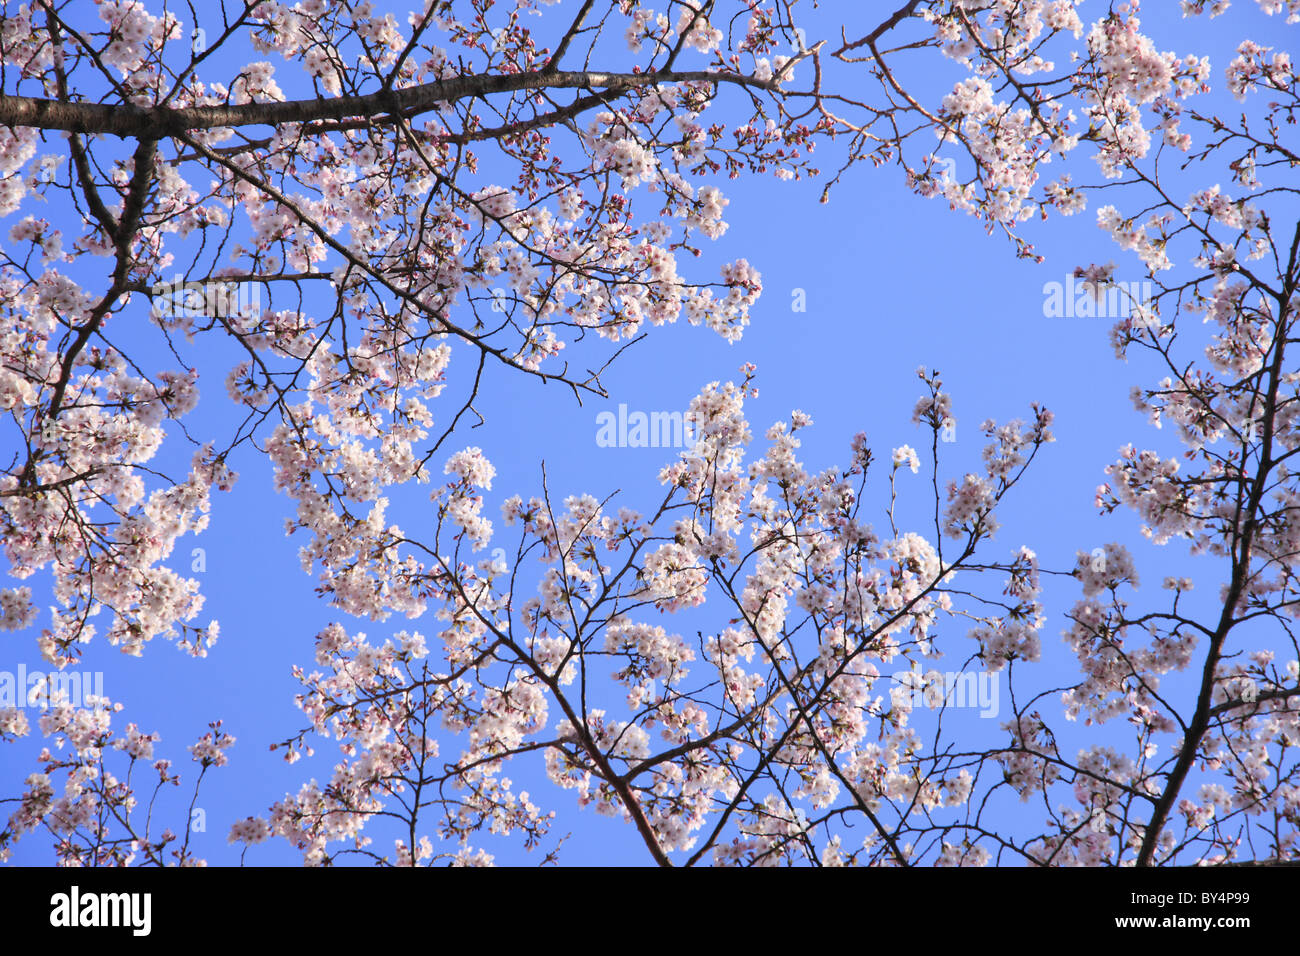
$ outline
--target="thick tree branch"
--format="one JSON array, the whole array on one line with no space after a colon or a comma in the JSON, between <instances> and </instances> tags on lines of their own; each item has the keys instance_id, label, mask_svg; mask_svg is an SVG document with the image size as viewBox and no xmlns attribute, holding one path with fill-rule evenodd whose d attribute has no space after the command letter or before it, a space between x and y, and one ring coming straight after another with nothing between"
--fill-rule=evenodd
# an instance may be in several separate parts
<instances>
[{"instance_id":1,"label":"thick tree branch","mask_svg":"<svg viewBox=\"0 0 1300 956\"><path fill-rule=\"evenodd\" d=\"M498 93L547 89L599 89L613 92L668 83L704 82L727 83L775 91L777 82L735 74L700 71L658 71L650 73L612 73L597 71L535 71L516 74L484 74L450 78L440 82L364 95L265 103L177 108L143 108L130 104L65 103L56 100L17 96L0 96L0 126L50 129L133 138L159 139L197 130L337 120L358 116L390 117L392 123L436 108L440 104Z\"/></svg>"}]
</instances>

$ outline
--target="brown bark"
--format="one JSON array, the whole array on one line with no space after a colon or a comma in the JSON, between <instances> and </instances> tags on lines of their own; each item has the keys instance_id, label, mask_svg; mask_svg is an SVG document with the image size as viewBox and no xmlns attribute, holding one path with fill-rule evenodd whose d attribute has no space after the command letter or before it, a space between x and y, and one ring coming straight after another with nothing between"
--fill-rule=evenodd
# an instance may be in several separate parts
<instances>
[{"instance_id":1,"label":"brown bark","mask_svg":"<svg viewBox=\"0 0 1300 956\"><path fill-rule=\"evenodd\" d=\"M665 83L724 82L771 91L774 83L740 75L693 71L660 71L649 73L572 72L544 70L512 74L485 74L456 77L429 84L362 95L234 105L169 108L144 108L129 104L70 103L22 96L0 96L0 126L20 126L118 136L124 138L160 139L195 130L336 120L359 116L408 119L444 103L507 92L548 89L595 89L618 92Z\"/></svg>"}]
</instances>

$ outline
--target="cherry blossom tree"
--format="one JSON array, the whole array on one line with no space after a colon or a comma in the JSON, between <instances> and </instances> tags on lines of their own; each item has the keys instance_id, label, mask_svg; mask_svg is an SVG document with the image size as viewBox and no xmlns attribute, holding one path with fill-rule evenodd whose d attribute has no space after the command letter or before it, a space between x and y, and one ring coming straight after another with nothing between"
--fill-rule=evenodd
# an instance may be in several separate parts
<instances>
[{"instance_id":1,"label":"cherry blossom tree","mask_svg":"<svg viewBox=\"0 0 1300 956\"><path fill-rule=\"evenodd\" d=\"M0 212L10 229L0 266L0 405L6 416L0 518L11 576L48 575L59 611L41 621L28 585L0 591L0 625L33 637L55 673L75 669L89 640L140 656L158 636L201 658L218 638L197 583L174 568L178 540L207 526L212 492L231 488L240 459L268 457L307 571L340 618L314 636L315 670L297 670L304 726L271 743L291 762L338 747L330 778L283 797L255 795L230 841L290 840L308 862L491 863L480 837L505 833L547 850L557 800L626 820L656 864L1143 865L1297 860L1300 651L1293 636L1298 371L1289 367L1300 226L1286 236L1296 83L1287 54L1246 41L1223 75L1241 115L1196 108L1214 90L1208 57L1162 51L1144 32L1137 3L1116 3L1087 23L1078 0L913 0L892 11L854 10L825 38L795 1L431 1L402 18L368 3L260 2L171 10L132 0L80 3L6 4L0 32ZM607 395L602 373L650 329L682 319L738 341L763 284L749 261L693 265L726 227L722 178L823 176L826 201L858 165L900 170L914 191L977 217L1030 259L1029 219L1080 214L1101 189L1096 219L1157 285L1111 332L1116 350L1163 369L1133 400L1182 442L1183 460L1128 446L1096 495L1100 508L1136 510L1148 536L1216 559L1218 595L1197 604L1188 578L1166 578L1167 601L1137 600L1138 567L1122 544L1080 554L1075 568L1042 569L1033 549L992 543L1001 505L1051 436L1052 413L1030 402L1024 420L985 421L982 470L958 475L942 455L956 412L937 372L919 369L918 441L879 460L859 434L840 467L809 473L797 456L810 417L797 409L755 443L743 407L756 393L757 369L706 384L690 405L692 445L659 473L663 497L648 503L520 488L495 522L484 513L496 469L464 436L487 368L558 383L576 399ZM181 779L137 725L112 726L121 702L65 700L51 674L37 729L21 705L0 706L0 737L53 739L11 800L0 849L40 829L68 863L198 863L185 825L157 831L152 795ZM995 739L926 713L889 674L947 655L1011 683L1011 712ZM198 405L200 376L224 375L227 431L193 436L183 420ZM932 523L900 527L894 507L925 458ZM194 792L236 743L215 721L192 750ZM1042 665L1043 629L1061 626L1079 669L1064 681ZM437 521L389 516L390 494L428 483ZM1082 597L1053 616L1040 601L1043 573L1076 577ZM194 445L186 474L154 467L164 441ZM518 765L536 766L553 787L529 793L509 778ZM1115 266L1078 264L1089 287L1104 295ZM452 358L475 369L463 394L448 389ZM1040 816L996 814L1006 799L1041 803ZM1262 12L1300 21L1300 4L1261 0ZM1186 17L1217 17L1228 3L1183 2ZM211 342L237 348L237 364L214 367ZM1170 693L1176 671L1191 678L1192 694ZM811 166L814 148L834 158L830 173ZM964 157L943 169L939 147Z\"/></svg>"}]
</instances>

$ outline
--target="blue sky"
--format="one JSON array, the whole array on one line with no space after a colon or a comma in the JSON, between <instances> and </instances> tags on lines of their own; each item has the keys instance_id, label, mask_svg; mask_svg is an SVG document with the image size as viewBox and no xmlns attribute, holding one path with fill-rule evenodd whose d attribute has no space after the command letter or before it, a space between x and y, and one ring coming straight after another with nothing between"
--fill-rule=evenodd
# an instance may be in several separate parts
<instances>
[{"instance_id":1,"label":"blue sky","mask_svg":"<svg viewBox=\"0 0 1300 956\"><path fill-rule=\"evenodd\" d=\"M800 434L810 471L845 462L852 434L865 430L879 461L898 445L926 440L909 416L922 388L914 371L921 365L941 370L959 423L945 472L957 476L980 459L979 421L1028 416L1031 401L1054 410L1056 442L1048 446L1001 511L1002 528L989 547L990 558L1007 559L1022 543L1036 551L1045 567L1070 569L1076 552L1120 540L1134 551L1145 589L1156 591L1163 574L1191 573L1205 582L1201 597L1213 597L1219 573L1172 545L1159 549L1144 542L1133 514L1098 517L1092 499L1106 467L1126 443L1172 450L1171 437L1153 431L1131 405L1129 388L1161 377L1153 367L1116 361L1108 339L1109 319L1045 318L1043 284L1063 280L1076 265L1115 260L1118 278L1141 279L1137 258L1119 251L1095 224L1095 198L1083 214L1031 224L1025 231L1047 258L1043 265L1015 259L1012 245L940 202L911 195L899 167L862 167L845 176L827 204L818 203L823 179L789 184L771 178L724 181L729 231L682 271L711 280L720 264L743 255L763 274L764 291L742 342L730 346L708 330L682 325L655 329L604 376L611 397L578 406L565 388L492 371L478 404L487 424L457 432L446 449L480 445L498 470L486 510L502 532L498 504L511 494L539 494L543 461L552 495L622 491L619 502L645 510L658 495L657 472L676 453L670 449L597 447L597 414L625 402L631 410L681 410L707 381L732 379L743 362L757 363L760 397L745 406L755 436L796 407L811 415L816 425ZM337 755L331 743L318 740L316 759L289 766L267 747L304 726L294 703L293 665L312 669L312 636L331 620L380 640L405 626L436 632L436 622L347 620L312 595L315 579L298 568L300 539L283 534L291 502L273 493L269 463L246 448L232 466L241 474L233 492L214 495L210 529L179 544L174 566L188 573L190 548L204 548L204 615L221 621L221 638L205 660L194 660L157 641L135 660L98 641L86 647L84 668L104 671L107 696L127 704L116 724L132 721L163 736L157 750L180 766L187 785L172 797L168 825L180 823L195 768L184 751L217 716L238 740L228 766L208 775L199 799L207 829L193 837L194 850L214 865L238 860L225 838L232 822L266 808L311 775L324 782ZM572 795L548 785L537 764L512 771L557 818L554 835L572 832L561 859L568 863L639 862L647 858L630 826L576 808ZM1254 23L1287 29L1241 2L1236 20L1181 22L1170 2L1145 17L1161 48L1210 55L1217 85L1232 48ZM1048 584L1043 659L1025 685L1048 687L1070 682L1072 660L1058 637L1079 588L1069 580ZM185 423L194 435L232 421L222 382L230 353L217 348L200 359L202 402ZM1 637L0 669L42 668L34 642L45 614L32 629ZM9 796L32 769L42 739L0 748L0 777ZM926 534L928 478L902 474L905 524ZM420 527L429 489L423 486L390 512L403 526ZM510 840L488 837L478 842L504 864L540 862ZM249 863L296 863L299 853L275 840L249 851ZM32 864L52 861L47 842L38 833L20 843L12 860ZM960 627L949 629L955 661L971 651ZM876 483L872 519L883 524L887 495ZM463 348L453 354L453 381L473 366ZM1002 739L993 720L971 728L977 739ZM120 331L126 342L147 331L139 301L140 324ZM1104 4L1087 3L1085 22L1105 12ZM796 289L806 294L806 312L792 311ZM816 21L833 21L835 5L823 5ZM818 151L826 168L837 154L832 146ZM47 588L46 575L23 583Z\"/></svg>"}]
</instances>

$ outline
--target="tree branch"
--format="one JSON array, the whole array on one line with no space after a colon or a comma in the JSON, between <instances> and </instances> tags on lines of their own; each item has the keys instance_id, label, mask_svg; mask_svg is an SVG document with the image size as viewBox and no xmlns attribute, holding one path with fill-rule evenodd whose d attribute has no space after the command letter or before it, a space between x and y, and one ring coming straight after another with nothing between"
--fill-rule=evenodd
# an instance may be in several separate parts
<instances>
[{"instance_id":1,"label":"tree branch","mask_svg":"<svg viewBox=\"0 0 1300 956\"><path fill-rule=\"evenodd\" d=\"M741 75L703 71L658 71L650 73L566 72L534 71L516 74L485 74L457 77L413 87L356 96L231 105L176 108L144 108L129 104L66 103L56 100L18 96L0 96L0 126L19 126L135 138L160 139L196 130L337 120L358 116L388 116L391 123L434 109L440 104L497 93L547 89L601 89L614 92L669 83L702 82L727 83L776 91L776 82Z\"/></svg>"}]
</instances>

